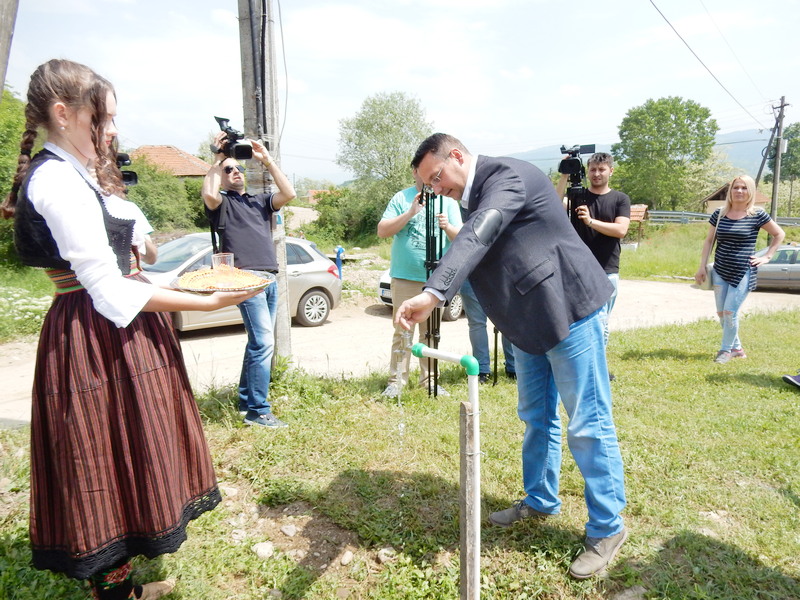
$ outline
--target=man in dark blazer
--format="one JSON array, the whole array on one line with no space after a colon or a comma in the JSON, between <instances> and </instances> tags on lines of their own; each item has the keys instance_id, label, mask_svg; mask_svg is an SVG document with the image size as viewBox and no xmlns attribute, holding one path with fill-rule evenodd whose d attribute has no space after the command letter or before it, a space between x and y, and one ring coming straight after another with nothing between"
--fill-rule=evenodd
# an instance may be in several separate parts
<instances>
[{"instance_id":1,"label":"man in dark blazer","mask_svg":"<svg viewBox=\"0 0 800 600\"><path fill-rule=\"evenodd\" d=\"M508 509L490 514L492 524L506 527L526 517L545 518L561 512L558 492L561 455L561 425L558 410L559 397L569 417L567 442L585 481L584 493L588 511L585 549L570 566L570 575L582 580L604 570L628 536L620 513L626 504L622 462L611 410L611 395L599 312L610 296L613 288L591 252L576 234L549 179L536 167L515 159L472 156L458 139L438 132L421 143L411 164L434 192L459 200L469 216L420 294L403 303L396 314L396 322L404 326L423 321L439 302L453 297L467 277L488 317L514 344L518 389L518 415L526 425L522 448L523 482L527 496Z\"/></svg>"}]
</instances>

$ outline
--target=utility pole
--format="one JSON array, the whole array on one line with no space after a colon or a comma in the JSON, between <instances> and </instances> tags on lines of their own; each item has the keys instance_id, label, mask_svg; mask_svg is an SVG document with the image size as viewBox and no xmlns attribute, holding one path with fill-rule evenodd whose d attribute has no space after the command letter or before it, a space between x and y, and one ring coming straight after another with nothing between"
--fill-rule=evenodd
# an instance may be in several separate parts
<instances>
[{"instance_id":1,"label":"utility pole","mask_svg":"<svg viewBox=\"0 0 800 600\"><path fill-rule=\"evenodd\" d=\"M272 0L238 0L238 5L242 70L244 133L249 138L260 140L265 145L274 161L280 166L280 154L278 130L276 79L274 53ZM288 303L288 287L286 273L285 229L282 209L273 222L273 235L279 267L277 278L278 292L278 307L275 331L275 356L291 356L291 321ZM258 161L255 165L248 165L247 172L248 191L255 193L268 191L273 182L267 170Z\"/></svg>"},{"instance_id":2,"label":"utility pole","mask_svg":"<svg viewBox=\"0 0 800 600\"><path fill-rule=\"evenodd\" d=\"M1 80L5 83L5 79L10 52L18 6L18 0L0 0L0 70ZM1 93L3 88L0 88Z\"/></svg>"},{"instance_id":3,"label":"utility pole","mask_svg":"<svg viewBox=\"0 0 800 600\"><path fill-rule=\"evenodd\" d=\"M785 150L783 136L783 128L784 110L787 105L785 103L785 97L781 97L781 99L777 121L777 133L775 145L775 159L773 171L773 186L771 208L770 216L774 220L776 219L781 166L781 161L782 155Z\"/></svg>"}]
</instances>

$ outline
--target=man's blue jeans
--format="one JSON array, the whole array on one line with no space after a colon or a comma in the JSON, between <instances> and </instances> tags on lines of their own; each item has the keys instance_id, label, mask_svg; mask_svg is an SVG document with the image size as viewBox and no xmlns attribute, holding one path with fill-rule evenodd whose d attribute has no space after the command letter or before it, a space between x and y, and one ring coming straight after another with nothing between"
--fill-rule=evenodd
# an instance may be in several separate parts
<instances>
[{"instance_id":1,"label":"man's blue jeans","mask_svg":"<svg viewBox=\"0 0 800 600\"><path fill-rule=\"evenodd\" d=\"M552 514L560 513L559 482L561 459L561 424L558 409L559 397L568 415L567 438L568 445L585 481L584 494L588 510L587 536L604 538L617 534L624 528L620 513L626 504L622 460L612 416L611 395L601 321L598 311L572 325L568 337L543 355L528 354L515 346L518 389L518 415L526 425L522 447L523 481L526 493L525 502L537 511Z\"/></svg>"},{"instance_id":2,"label":"man's blue jeans","mask_svg":"<svg viewBox=\"0 0 800 600\"><path fill-rule=\"evenodd\" d=\"M461 287L460 292L468 323L469 337L474 358L478 361L480 373L490 373L490 353L487 329L487 317L474 292L471 285L467 279ZM515 372L514 354L513 345L507 340L505 336L501 336L506 370L511 373Z\"/></svg>"},{"instance_id":3,"label":"man's blue jeans","mask_svg":"<svg viewBox=\"0 0 800 600\"><path fill-rule=\"evenodd\" d=\"M750 271L748 269L737 286L733 286L728 283L718 274L712 270L712 277L716 308L723 331L722 341L720 350L729 352L733 349L743 348L738 335L739 326L738 313L749 292Z\"/></svg>"},{"instance_id":4,"label":"man's blue jeans","mask_svg":"<svg viewBox=\"0 0 800 600\"><path fill-rule=\"evenodd\" d=\"M248 338L245 350L239 385L239 409L248 411L247 418L254 418L258 415L265 415L271 413L271 406L268 400L269 388L271 377L271 365L274 349L274 331L278 299L277 284L273 281L264 291L238 305L243 319Z\"/></svg>"},{"instance_id":5,"label":"man's blue jeans","mask_svg":"<svg viewBox=\"0 0 800 600\"><path fill-rule=\"evenodd\" d=\"M607 346L609 338L609 323L610 315L613 309L618 294L619 280L619 273L607 273L607 277L609 281L613 286L613 291L611 296L605 305L601 309L600 316L603 328L604 345Z\"/></svg>"}]
</instances>

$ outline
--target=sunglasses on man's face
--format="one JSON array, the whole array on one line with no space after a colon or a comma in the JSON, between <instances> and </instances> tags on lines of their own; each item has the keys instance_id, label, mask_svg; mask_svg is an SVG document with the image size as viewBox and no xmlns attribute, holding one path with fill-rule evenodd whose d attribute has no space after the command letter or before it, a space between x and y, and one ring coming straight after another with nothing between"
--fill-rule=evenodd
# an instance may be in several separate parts
<instances>
[{"instance_id":1,"label":"sunglasses on man's face","mask_svg":"<svg viewBox=\"0 0 800 600\"><path fill-rule=\"evenodd\" d=\"M237 165L235 166L225 166L224 169L225 174L231 174L233 171L235 169L244 174L245 170L241 165Z\"/></svg>"}]
</instances>

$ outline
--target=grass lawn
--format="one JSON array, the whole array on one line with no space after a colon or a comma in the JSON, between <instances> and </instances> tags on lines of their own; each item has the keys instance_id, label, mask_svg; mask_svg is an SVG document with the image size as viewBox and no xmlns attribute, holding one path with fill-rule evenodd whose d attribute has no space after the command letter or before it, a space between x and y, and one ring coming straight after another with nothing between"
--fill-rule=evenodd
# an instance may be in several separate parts
<instances>
[{"instance_id":1,"label":"grass lawn","mask_svg":"<svg viewBox=\"0 0 800 600\"><path fill-rule=\"evenodd\" d=\"M711 361L720 339L719 325L710 320L687 326L667 326L612 334L608 361L618 380L613 383L615 417L626 469L628 505L624 514L631 535L605 577L578 582L566 575L570 562L580 550L586 516L582 480L566 448L561 476L562 515L543 524L522 522L506 530L486 525L482 533L482 597L498 599L572 599L629 598L688 599L800 599L800 394L779 378L800 368L800 310L744 318L741 330L749 358L718 366ZM417 390L405 393L400 401L381 399L384 379L379 373L362 379L318 378L296 371L279 373L272 389L277 414L291 424L287 430L265 431L240 425L232 389L220 389L198 398L225 501L191 525L189 539L176 554L136 562L138 579L178 577L173 599L449 599L458 598L458 409L467 394L463 371L446 364L441 375L452 397L434 399ZM27 531L28 503L28 429L0 430L0 599L86 599L84 584L31 568ZM514 383L503 378L496 387L481 386L483 512L504 508L521 497L520 446L523 428L516 415ZM259 558L252 546L271 541L274 554Z\"/></svg>"}]
</instances>

